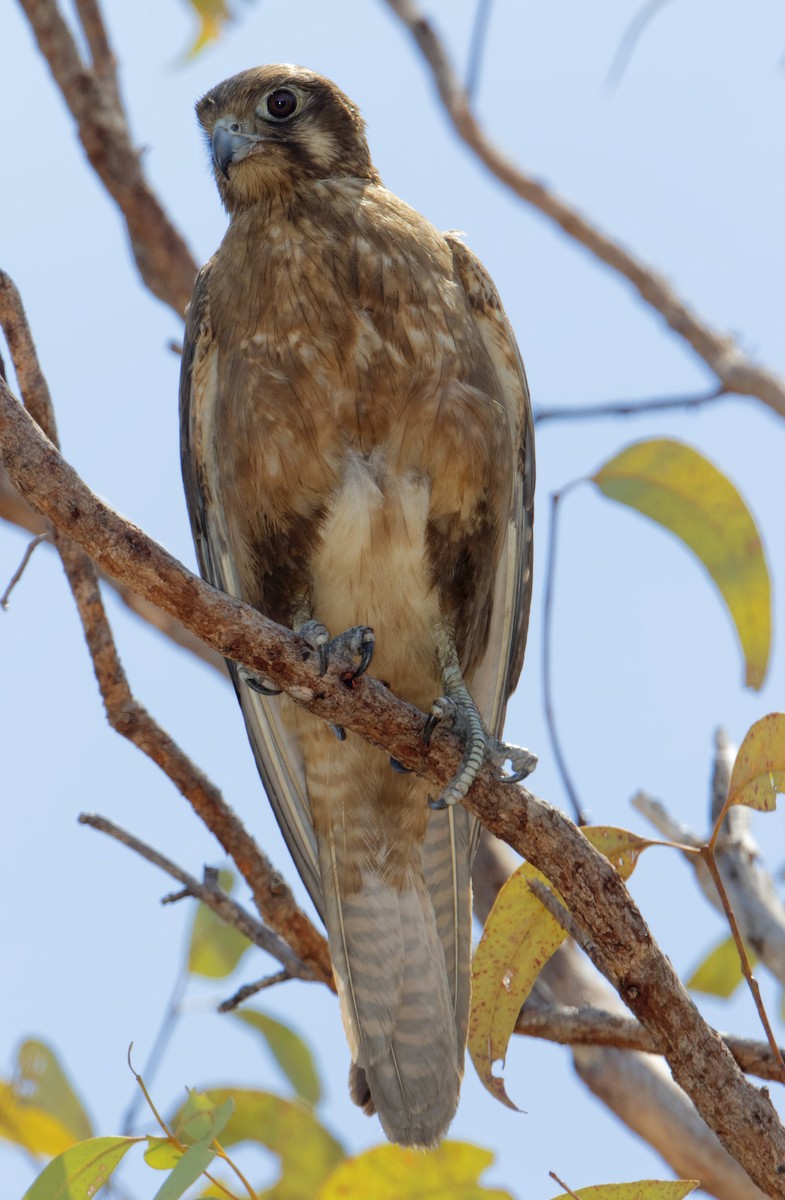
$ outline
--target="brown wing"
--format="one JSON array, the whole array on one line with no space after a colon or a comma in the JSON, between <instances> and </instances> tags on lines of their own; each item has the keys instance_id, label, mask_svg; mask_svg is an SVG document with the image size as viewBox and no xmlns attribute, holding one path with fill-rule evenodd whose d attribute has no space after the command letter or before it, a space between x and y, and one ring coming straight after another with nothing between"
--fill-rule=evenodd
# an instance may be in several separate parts
<instances>
[{"instance_id":1,"label":"brown wing","mask_svg":"<svg viewBox=\"0 0 785 1200\"><path fill-rule=\"evenodd\" d=\"M468 299L479 334L492 362L499 385L499 396L509 419L514 456L514 485L502 553L495 581L491 626L486 651L472 678L470 690L492 733L501 734L507 702L518 681L524 658L532 590L533 509L535 470L533 427L529 391L524 367L514 335L493 282L479 260L453 232L444 235L452 250L456 276Z\"/></svg>"},{"instance_id":2,"label":"brown wing","mask_svg":"<svg viewBox=\"0 0 785 1200\"><path fill-rule=\"evenodd\" d=\"M180 381L180 413L182 469L186 498L201 572L213 585L230 594L243 597L216 475L215 418L218 383L218 347L211 327L209 301L211 262L203 268L197 279L187 317ZM251 690L239 677L236 665L229 661L228 665L240 702L260 776L293 859L319 913L323 916L323 901L311 811L307 796L304 764L298 740L282 723L278 698L266 698Z\"/></svg>"}]
</instances>

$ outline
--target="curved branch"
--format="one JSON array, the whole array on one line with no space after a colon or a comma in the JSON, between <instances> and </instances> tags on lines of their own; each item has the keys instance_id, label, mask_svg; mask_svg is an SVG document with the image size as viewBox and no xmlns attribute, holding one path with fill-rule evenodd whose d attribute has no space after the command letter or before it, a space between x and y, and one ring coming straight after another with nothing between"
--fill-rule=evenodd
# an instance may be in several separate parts
<instances>
[{"instance_id":1,"label":"curved branch","mask_svg":"<svg viewBox=\"0 0 785 1200\"><path fill-rule=\"evenodd\" d=\"M429 67L441 101L456 132L496 178L558 226L570 237L632 284L643 300L659 313L674 332L684 339L713 372L724 391L757 397L781 416L785 416L785 381L777 375L753 362L740 348L733 338L714 329L691 309L662 276L638 259L619 243L604 233L573 206L513 162L488 139L471 110L469 100L435 31L412 0L386 0L387 5L410 32Z\"/></svg>"},{"instance_id":2,"label":"curved branch","mask_svg":"<svg viewBox=\"0 0 785 1200\"><path fill-rule=\"evenodd\" d=\"M428 748L422 743L423 713L393 695L382 683L364 676L352 683L353 665L338 660L320 677L318 656L303 640L195 577L167 552L91 492L43 434L4 383L0 382L0 447L9 475L22 494L64 533L79 542L104 569L183 622L221 654L271 678L297 702L324 719L353 730L436 784L444 786L457 769L462 752L457 736L439 729ZM614 984L625 1003L655 1038L676 1079L726 1147L767 1195L785 1198L785 1131L768 1096L747 1082L718 1035L706 1024L672 967L657 946L618 873L565 816L522 787L505 784L486 763L464 804L490 829L530 861L550 879L586 934L592 960Z\"/></svg>"},{"instance_id":3,"label":"curved branch","mask_svg":"<svg viewBox=\"0 0 785 1200\"><path fill-rule=\"evenodd\" d=\"M19 0L64 100L76 121L81 142L91 165L118 206L126 222L133 254L144 284L181 318L189 301L198 267L178 229L174 225L148 182L141 164L141 151L132 143L127 117L121 102L114 69L114 59L100 12L93 0L81 0L77 7L93 61L91 68L82 61L74 38L55 0Z\"/></svg>"}]
</instances>

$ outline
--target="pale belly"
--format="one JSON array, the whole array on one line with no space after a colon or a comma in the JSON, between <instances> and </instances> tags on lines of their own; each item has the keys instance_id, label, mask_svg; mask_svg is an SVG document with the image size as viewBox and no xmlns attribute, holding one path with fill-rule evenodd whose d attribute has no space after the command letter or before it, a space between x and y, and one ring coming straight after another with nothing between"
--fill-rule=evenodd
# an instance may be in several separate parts
<instances>
[{"instance_id":1,"label":"pale belly","mask_svg":"<svg viewBox=\"0 0 785 1200\"><path fill-rule=\"evenodd\" d=\"M348 457L342 483L325 516L319 547L311 563L313 616L327 626L333 636L359 623L371 626L376 634L376 650L371 671L406 699L427 709L440 691L439 671L434 645L434 632L440 616L438 597L430 579L426 549L426 532L430 498L430 481L421 477L391 473L380 450L369 457L354 455Z\"/></svg>"}]
</instances>

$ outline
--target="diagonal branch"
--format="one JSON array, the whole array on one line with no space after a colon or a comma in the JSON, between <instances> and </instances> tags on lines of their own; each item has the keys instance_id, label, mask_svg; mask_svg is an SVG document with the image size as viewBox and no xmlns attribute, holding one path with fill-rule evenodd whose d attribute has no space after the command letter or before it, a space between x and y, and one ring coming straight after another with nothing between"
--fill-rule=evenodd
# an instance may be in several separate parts
<instances>
[{"instance_id":1,"label":"diagonal branch","mask_svg":"<svg viewBox=\"0 0 785 1200\"><path fill-rule=\"evenodd\" d=\"M276 932L286 939L299 958L311 965L321 979L331 984L332 976L326 942L296 904L288 886L256 844L216 788L134 697L121 664L104 608L94 563L63 527L54 522L53 537L76 602L108 720L114 729L139 747L169 776L237 865L249 885L260 913ZM56 456L58 451L41 430L57 438L53 409L47 383L43 376L18 292L8 276L0 271L0 319L30 415L15 401L16 410Z\"/></svg>"},{"instance_id":2,"label":"diagonal branch","mask_svg":"<svg viewBox=\"0 0 785 1200\"><path fill-rule=\"evenodd\" d=\"M241 932L250 942L277 959L284 967L288 978L294 977L309 980L317 978L313 970L298 959L286 942L270 929L251 915L219 887L202 883L158 851L107 819L97 814L81 813L78 819L79 823L90 827L111 837L132 850L183 884L186 894L202 902L226 923Z\"/></svg>"},{"instance_id":3,"label":"diagonal branch","mask_svg":"<svg viewBox=\"0 0 785 1200\"><path fill-rule=\"evenodd\" d=\"M77 123L80 139L91 165L123 214L137 267L146 286L181 317L189 301L198 268L186 244L149 184L141 164L141 150L132 143L127 117L120 98L114 66L114 58L96 0L80 0L77 9L93 61L90 67L83 62L74 38L55 0L19 0L60 92Z\"/></svg>"},{"instance_id":4,"label":"diagonal branch","mask_svg":"<svg viewBox=\"0 0 785 1200\"><path fill-rule=\"evenodd\" d=\"M66 463L4 383L0 382L0 452L15 486L64 533L78 541L104 569L183 622L221 654L271 678L297 702L324 719L353 730L441 787L455 774L462 753L457 737L439 729L428 748L422 743L423 713L393 695L383 684L364 675L351 686L352 664L337 661L320 677L318 657L302 639L196 578L166 551L93 494ZM785 1134L769 1097L747 1082L718 1035L708 1026L655 942L619 875L567 818L524 788L503 783L487 764L464 803L484 824L549 877L587 937L595 964L613 981L623 1001L656 1038L675 1078L729 1151L768 1196L785 1198Z\"/></svg>"},{"instance_id":5,"label":"diagonal branch","mask_svg":"<svg viewBox=\"0 0 785 1200\"><path fill-rule=\"evenodd\" d=\"M470 103L438 35L413 0L386 0L387 5L412 35L429 68L446 113L459 136L496 178L549 219L592 254L631 283L643 300L661 315L673 331L683 338L712 371L725 392L755 396L781 416L785 416L785 380L754 362L742 351L733 338L714 329L689 307L664 278L591 222L572 205L512 161L490 141L471 110Z\"/></svg>"}]
</instances>

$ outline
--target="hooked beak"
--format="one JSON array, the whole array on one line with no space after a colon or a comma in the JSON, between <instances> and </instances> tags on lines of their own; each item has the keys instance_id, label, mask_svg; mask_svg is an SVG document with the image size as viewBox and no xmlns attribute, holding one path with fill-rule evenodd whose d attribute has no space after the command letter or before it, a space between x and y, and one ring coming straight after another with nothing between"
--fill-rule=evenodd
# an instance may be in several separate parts
<instances>
[{"instance_id":1,"label":"hooked beak","mask_svg":"<svg viewBox=\"0 0 785 1200\"><path fill-rule=\"evenodd\" d=\"M245 134L239 131L233 131L220 121L215 127L212 137L212 151L215 164L223 176L228 179L228 169L231 164L247 156L257 144L265 140L262 136L251 134Z\"/></svg>"}]
</instances>

